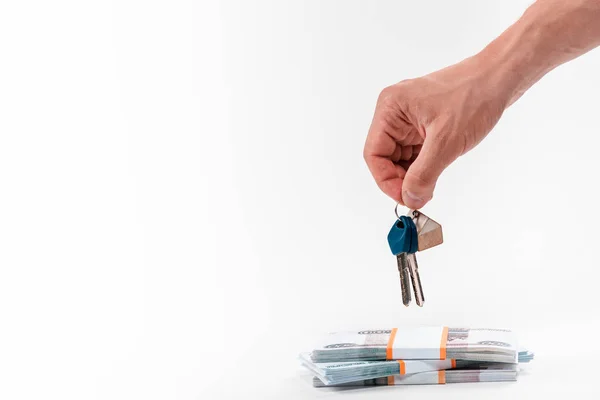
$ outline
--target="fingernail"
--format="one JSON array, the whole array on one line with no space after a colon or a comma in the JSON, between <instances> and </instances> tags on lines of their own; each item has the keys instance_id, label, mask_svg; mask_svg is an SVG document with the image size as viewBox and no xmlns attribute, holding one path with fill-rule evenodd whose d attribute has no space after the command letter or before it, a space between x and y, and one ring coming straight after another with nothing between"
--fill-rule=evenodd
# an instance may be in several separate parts
<instances>
[{"instance_id":1,"label":"fingernail","mask_svg":"<svg viewBox=\"0 0 600 400\"><path fill-rule=\"evenodd\" d=\"M424 205L425 201L425 199L409 191L405 191L404 193L404 197L405 203L410 203L410 206L412 206L412 208L418 208Z\"/></svg>"},{"instance_id":2,"label":"fingernail","mask_svg":"<svg viewBox=\"0 0 600 400\"><path fill-rule=\"evenodd\" d=\"M420 202L424 201L424 199L413 193L409 191L406 191L405 194L408 198L414 201L416 201Z\"/></svg>"}]
</instances>

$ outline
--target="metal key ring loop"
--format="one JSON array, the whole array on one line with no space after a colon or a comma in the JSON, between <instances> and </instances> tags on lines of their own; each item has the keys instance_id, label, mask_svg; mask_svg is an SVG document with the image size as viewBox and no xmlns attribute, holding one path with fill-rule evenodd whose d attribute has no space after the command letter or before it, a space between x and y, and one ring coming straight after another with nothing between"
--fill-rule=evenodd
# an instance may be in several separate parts
<instances>
[{"instance_id":1,"label":"metal key ring loop","mask_svg":"<svg viewBox=\"0 0 600 400\"><path fill-rule=\"evenodd\" d=\"M412 213L412 218L418 218L418 217L420 214L421 213L417 210L413 210ZM401 204L397 203L394 211L397 218L397 219L401 219L398 213L398 206Z\"/></svg>"},{"instance_id":2,"label":"metal key ring loop","mask_svg":"<svg viewBox=\"0 0 600 400\"><path fill-rule=\"evenodd\" d=\"M399 203L397 203L395 207L395 210L394 211L397 218L399 220L401 219L399 215L398 214L398 209Z\"/></svg>"}]
</instances>

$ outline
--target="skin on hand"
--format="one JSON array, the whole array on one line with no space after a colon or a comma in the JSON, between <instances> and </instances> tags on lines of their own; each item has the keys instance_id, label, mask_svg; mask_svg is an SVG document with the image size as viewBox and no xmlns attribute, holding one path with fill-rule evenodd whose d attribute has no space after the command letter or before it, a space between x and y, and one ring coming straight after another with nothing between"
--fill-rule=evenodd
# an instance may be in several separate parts
<instances>
[{"instance_id":1,"label":"skin on hand","mask_svg":"<svg viewBox=\"0 0 600 400\"><path fill-rule=\"evenodd\" d=\"M370 171L381 190L390 197L399 203L413 209L421 208L432 199L437 180L444 170L455 160L478 144L493 128L501 116L508 102L508 96L497 89L487 71L475 57L420 78L406 80L384 89L380 94L364 148L364 157Z\"/></svg>"},{"instance_id":2,"label":"skin on hand","mask_svg":"<svg viewBox=\"0 0 600 400\"><path fill-rule=\"evenodd\" d=\"M395 201L412 209L421 208L432 199L438 178L450 164L480 143L498 122L504 111L541 78L556 67L577 57L600 45L600 0L538 0L526 10L520 19L476 55L461 62L425 76L400 82L384 89L379 96L364 148L364 159L379 188Z\"/></svg>"}]
</instances>

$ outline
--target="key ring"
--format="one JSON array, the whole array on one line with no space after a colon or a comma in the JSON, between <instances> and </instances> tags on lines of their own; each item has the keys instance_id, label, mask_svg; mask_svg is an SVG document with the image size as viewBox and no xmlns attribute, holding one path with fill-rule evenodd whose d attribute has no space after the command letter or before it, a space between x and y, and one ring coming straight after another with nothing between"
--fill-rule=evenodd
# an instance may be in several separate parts
<instances>
[{"instance_id":1,"label":"key ring","mask_svg":"<svg viewBox=\"0 0 600 400\"><path fill-rule=\"evenodd\" d=\"M418 218L418 217L420 214L421 213L417 210L413 210L412 213L412 217L414 218ZM399 203L397 203L394 210L395 214L397 217L397 219L400 219L400 216L398 214L398 209Z\"/></svg>"},{"instance_id":2,"label":"key ring","mask_svg":"<svg viewBox=\"0 0 600 400\"><path fill-rule=\"evenodd\" d=\"M401 219L399 215L398 214L398 209L397 211L399 203L397 203L395 207L395 211L394 209L395 214L399 220Z\"/></svg>"}]
</instances>

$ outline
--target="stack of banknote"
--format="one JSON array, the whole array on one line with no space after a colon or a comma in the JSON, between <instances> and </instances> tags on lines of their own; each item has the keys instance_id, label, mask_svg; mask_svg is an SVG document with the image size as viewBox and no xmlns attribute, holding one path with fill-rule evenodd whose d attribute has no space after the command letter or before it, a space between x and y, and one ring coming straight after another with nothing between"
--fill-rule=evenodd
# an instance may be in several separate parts
<instances>
[{"instance_id":1,"label":"stack of banknote","mask_svg":"<svg viewBox=\"0 0 600 400\"><path fill-rule=\"evenodd\" d=\"M532 361L534 357L533 353L519 346L515 334L509 330L501 329L430 327L411 327L390 329L335 332L327 335L312 351L300 354L300 360L303 366L311 372L314 377L313 382L315 387L338 386L358 386L432 384L468 382L485 382L516 381L520 365Z\"/></svg>"}]
</instances>

